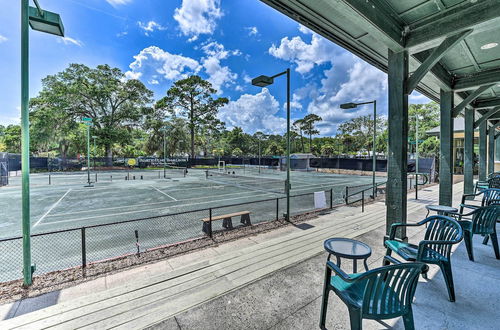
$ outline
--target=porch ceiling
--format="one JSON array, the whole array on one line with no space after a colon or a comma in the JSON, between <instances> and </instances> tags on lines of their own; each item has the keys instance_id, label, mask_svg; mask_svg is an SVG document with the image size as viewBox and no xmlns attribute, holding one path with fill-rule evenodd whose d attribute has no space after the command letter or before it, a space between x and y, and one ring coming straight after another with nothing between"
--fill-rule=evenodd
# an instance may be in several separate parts
<instances>
[{"instance_id":1,"label":"porch ceiling","mask_svg":"<svg viewBox=\"0 0 500 330\"><path fill-rule=\"evenodd\" d=\"M491 85L489 89L480 94L471 106L484 109L500 105L500 0L362 0L260 0L355 54L383 71L387 72L387 62L388 50L399 51L406 49L410 52L410 76L419 66L445 38L467 30L473 30L468 36L449 50L420 82L416 89L433 100L439 101L440 89L455 91L455 105L480 86Z\"/></svg>"}]
</instances>

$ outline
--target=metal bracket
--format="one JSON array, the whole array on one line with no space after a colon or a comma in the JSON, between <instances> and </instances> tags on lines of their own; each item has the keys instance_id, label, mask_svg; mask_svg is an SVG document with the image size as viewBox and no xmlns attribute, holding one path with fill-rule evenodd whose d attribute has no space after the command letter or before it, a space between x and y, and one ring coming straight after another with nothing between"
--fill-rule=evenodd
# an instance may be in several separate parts
<instances>
[{"instance_id":1,"label":"metal bracket","mask_svg":"<svg viewBox=\"0 0 500 330\"><path fill-rule=\"evenodd\" d=\"M418 84L422 79L439 61L446 53L449 50L455 46L474 31L470 29L460 33L447 37L438 47L434 48L432 52L429 56L409 78L408 78L406 90L407 94L411 94L412 91L416 88Z\"/></svg>"}]
</instances>

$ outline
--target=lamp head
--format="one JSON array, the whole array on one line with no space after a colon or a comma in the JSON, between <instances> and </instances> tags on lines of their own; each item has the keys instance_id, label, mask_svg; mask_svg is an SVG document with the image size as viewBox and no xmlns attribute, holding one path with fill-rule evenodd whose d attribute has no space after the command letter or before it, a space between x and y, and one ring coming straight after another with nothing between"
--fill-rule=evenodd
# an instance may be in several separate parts
<instances>
[{"instance_id":1,"label":"lamp head","mask_svg":"<svg viewBox=\"0 0 500 330\"><path fill-rule=\"evenodd\" d=\"M352 109L357 107L357 104L355 103L343 103L345 104L341 104L340 107L342 109Z\"/></svg>"},{"instance_id":2,"label":"lamp head","mask_svg":"<svg viewBox=\"0 0 500 330\"><path fill-rule=\"evenodd\" d=\"M29 6L29 23L30 27L34 30L51 34L59 36L64 37L64 27L61 19L59 14L44 10L41 12L36 8Z\"/></svg>"},{"instance_id":3,"label":"lamp head","mask_svg":"<svg viewBox=\"0 0 500 330\"><path fill-rule=\"evenodd\" d=\"M252 79L252 85L260 87L265 87L269 85L273 84L274 79L271 77L263 75L262 75Z\"/></svg>"}]
</instances>

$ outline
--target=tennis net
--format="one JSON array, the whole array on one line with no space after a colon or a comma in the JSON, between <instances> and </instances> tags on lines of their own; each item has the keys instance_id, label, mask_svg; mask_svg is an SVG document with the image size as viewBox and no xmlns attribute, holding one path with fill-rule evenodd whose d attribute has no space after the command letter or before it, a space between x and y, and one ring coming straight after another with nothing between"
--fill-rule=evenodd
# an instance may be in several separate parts
<instances>
[{"instance_id":1,"label":"tennis net","mask_svg":"<svg viewBox=\"0 0 500 330\"><path fill-rule=\"evenodd\" d=\"M276 193L281 194L285 194L285 180L263 177L259 177L239 175L228 173L212 171L206 171L206 177L214 182L247 188L257 190Z\"/></svg>"}]
</instances>

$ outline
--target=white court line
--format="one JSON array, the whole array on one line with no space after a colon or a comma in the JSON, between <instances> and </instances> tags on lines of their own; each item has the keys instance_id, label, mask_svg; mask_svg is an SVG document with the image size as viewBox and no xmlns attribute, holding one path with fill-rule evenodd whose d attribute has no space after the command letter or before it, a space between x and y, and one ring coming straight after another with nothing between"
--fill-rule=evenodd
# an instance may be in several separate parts
<instances>
[{"instance_id":1,"label":"white court line","mask_svg":"<svg viewBox=\"0 0 500 330\"><path fill-rule=\"evenodd\" d=\"M153 186L149 186L151 187L159 192L164 195L175 201L179 201L178 200L164 192L163 192L157 188Z\"/></svg>"},{"instance_id":2,"label":"white court line","mask_svg":"<svg viewBox=\"0 0 500 330\"><path fill-rule=\"evenodd\" d=\"M136 213L172 208L188 206L211 203L215 202L212 200L210 201L193 203L189 204L175 205L175 206L159 208L145 209L138 210L118 213L109 214L105 215L88 217L74 219L58 221L53 221L49 223L44 223L41 225L46 225L63 223L72 222L91 219L89 220L106 217L120 215ZM248 196L241 196L243 197L228 198L223 201L245 198ZM197 210L187 210L186 213L194 212ZM254 203L261 202L258 200L247 202L249 203L256 202ZM266 195L276 195L273 193L263 194ZM157 216L162 216L161 214Z\"/></svg>"},{"instance_id":3,"label":"white court line","mask_svg":"<svg viewBox=\"0 0 500 330\"><path fill-rule=\"evenodd\" d=\"M35 227L52 211L67 195L72 189L70 188L59 200L55 202L45 214L35 223L33 227Z\"/></svg>"},{"instance_id":4,"label":"white court line","mask_svg":"<svg viewBox=\"0 0 500 330\"><path fill-rule=\"evenodd\" d=\"M141 206L149 206L163 204L167 203L171 203L174 201L161 201L163 202L158 202L138 204L131 205L127 206L125 205L113 207L104 208L81 211L72 212L58 213L52 214L48 217L55 217L72 215L84 213L95 212L105 211L109 210L118 209L135 208ZM243 192L236 192L224 194L217 194L216 197L221 197L231 195L231 196L245 194L253 194L253 191L245 191ZM180 202L196 200L203 199L211 198L214 196L203 196L201 197L197 197L184 199L180 200ZM176 204L178 205L173 205L173 207L183 206L185 204ZM163 207L171 207L171 205ZM219 201L218 199L214 201ZM246 196L242 196L242 198Z\"/></svg>"}]
</instances>

